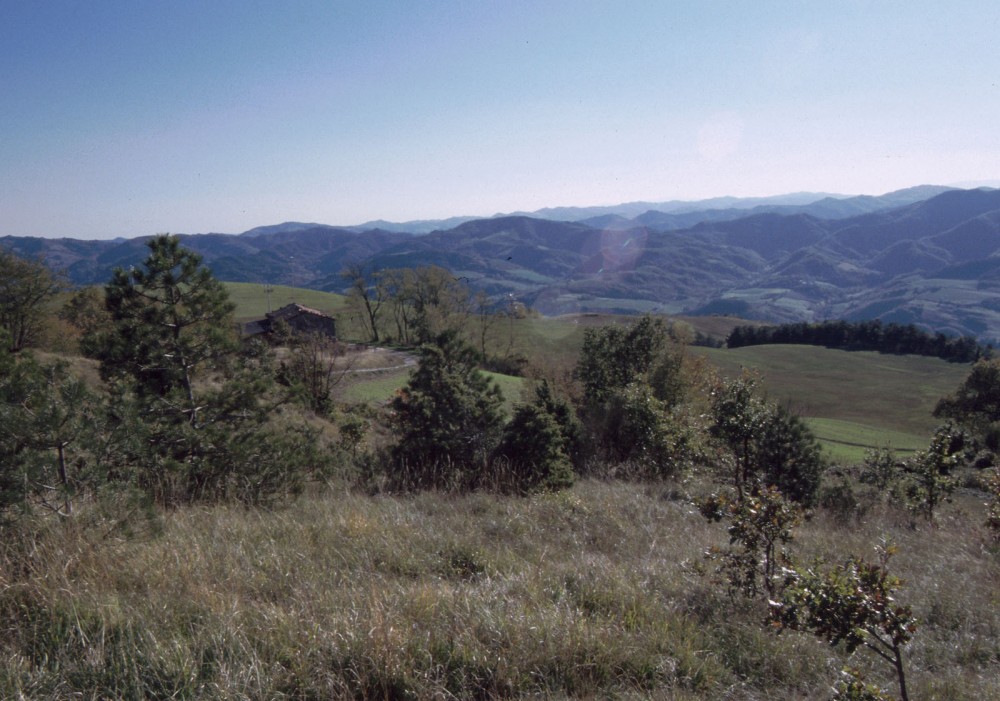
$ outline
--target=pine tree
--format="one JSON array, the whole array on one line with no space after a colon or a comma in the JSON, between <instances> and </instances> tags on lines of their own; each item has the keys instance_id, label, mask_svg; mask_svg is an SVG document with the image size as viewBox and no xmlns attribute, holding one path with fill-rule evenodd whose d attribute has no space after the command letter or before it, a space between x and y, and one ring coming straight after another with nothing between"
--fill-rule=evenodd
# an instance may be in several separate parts
<instances>
[{"instance_id":1,"label":"pine tree","mask_svg":"<svg viewBox=\"0 0 1000 701\"><path fill-rule=\"evenodd\" d=\"M177 237L162 235L149 241L150 254L140 269L117 270L105 290L106 307L111 320L111 328L89 334L82 345L101 361L101 376L122 393L122 403L138 415L144 448L134 458L141 462L140 483L161 502L230 499L257 502L281 492L295 490L309 464L317 459L312 435L268 429L269 406L267 400L274 378L270 354L261 348L240 346L231 315L234 308L222 286L203 265L198 255L181 247ZM122 423L135 418L124 414Z\"/></svg>"},{"instance_id":2,"label":"pine tree","mask_svg":"<svg viewBox=\"0 0 1000 701\"><path fill-rule=\"evenodd\" d=\"M456 333L449 331L438 335L435 342L422 346L419 366L413 373L407 385L392 401L393 421L400 437L392 452L397 486L423 488L470 487L481 477L489 457L499 438L502 422L500 410L502 398L499 388L476 369L474 351L461 342Z\"/></svg>"}]
</instances>

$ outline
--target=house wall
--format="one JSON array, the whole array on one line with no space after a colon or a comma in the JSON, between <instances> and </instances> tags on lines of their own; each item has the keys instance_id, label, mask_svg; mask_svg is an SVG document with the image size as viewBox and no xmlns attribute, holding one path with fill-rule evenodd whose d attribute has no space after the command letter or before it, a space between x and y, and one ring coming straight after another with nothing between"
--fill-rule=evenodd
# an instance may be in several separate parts
<instances>
[{"instance_id":1,"label":"house wall","mask_svg":"<svg viewBox=\"0 0 1000 701\"><path fill-rule=\"evenodd\" d=\"M311 314L301 314L287 320L290 327L297 332L304 333L314 332L328 336L332 338L336 338L336 320L330 317L322 317Z\"/></svg>"}]
</instances>

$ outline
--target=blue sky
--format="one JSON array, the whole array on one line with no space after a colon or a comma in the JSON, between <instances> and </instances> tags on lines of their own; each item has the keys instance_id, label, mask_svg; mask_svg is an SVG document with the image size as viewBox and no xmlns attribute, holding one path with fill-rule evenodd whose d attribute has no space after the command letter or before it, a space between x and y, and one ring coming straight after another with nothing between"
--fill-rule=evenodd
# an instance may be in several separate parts
<instances>
[{"instance_id":1,"label":"blue sky","mask_svg":"<svg viewBox=\"0 0 1000 701\"><path fill-rule=\"evenodd\" d=\"M350 225L378 218L395 221L637 201L767 195L798 191L878 194L912 185L997 181L1000 170L1000 6L994 2L793 1L505 2L250 2L0 1L0 234L102 238L169 232L240 232L250 227L290 220Z\"/></svg>"}]
</instances>

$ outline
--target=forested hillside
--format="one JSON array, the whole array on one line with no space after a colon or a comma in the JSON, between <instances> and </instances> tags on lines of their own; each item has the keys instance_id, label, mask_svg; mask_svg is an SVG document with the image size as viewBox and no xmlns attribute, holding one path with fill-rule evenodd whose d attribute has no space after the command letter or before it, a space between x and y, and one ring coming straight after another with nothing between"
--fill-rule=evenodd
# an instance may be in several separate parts
<instances>
[{"instance_id":1,"label":"forested hillside","mask_svg":"<svg viewBox=\"0 0 1000 701\"><path fill-rule=\"evenodd\" d=\"M822 199L813 203L639 214L630 219L618 214L569 222L524 215L472 220L426 233L336 227L295 223L257 228L239 236L211 234L182 237L186 246L200 253L220 280L294 285L341 292L349 287L339 274L349 263L376 269L437 265L493 296L515 295L519 301L546 314L586 311L730 314L774 322L875 319L990 342L1000 338L1000 266L1000 190L960 190L927 187L892 193L881 198ZM39 257L80 285L103 281L114 266L136 265L142 258L143 240L121 242L32 239L7 236L0 244L22 256Z\"/></svg>"}]
</instances>

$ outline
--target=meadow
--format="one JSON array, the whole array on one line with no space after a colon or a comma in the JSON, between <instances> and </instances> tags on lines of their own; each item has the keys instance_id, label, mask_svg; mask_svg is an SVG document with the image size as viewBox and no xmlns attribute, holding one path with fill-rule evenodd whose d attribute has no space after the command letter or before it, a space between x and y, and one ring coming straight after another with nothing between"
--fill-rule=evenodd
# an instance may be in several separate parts
<instances>
[{"instance_id":1,"label":"meadow","mask_svg":"<svg viewBox=\"0 0 1000 701\"><path fill-rule=\"evenodd\" d=\"M712 484L656 485L584 480L568 491L525 498L431 493L371 497L337 484L270 511L221 506L180 508L159 515L157 528L122 538L89 512L65 524L48 524L0 546L0 698L357 699L824 699L848 664L891 689L890 666L860 652L851 657L802 633L777 634L764 625L764 603L729 597L703 552L727 541L724 525L707 523L689 499ZM1000 559L981 528L983 505L973 496L961 495L941 511L937 527L913 522L911 515L870 497L867 508L849 513L821 510L796 530L790 549L802 562L819 555L834 563L851 553L873 558L875 545L887 538L900 548L891 568L905 580L898 600L912 606L920 625L905 655L912 699L980 700L1000 697Z\"/></svg>"},{"instance_id":2,"label":"meadow","mask_svg":"<svg viewBox=\"0 0 1000 701\"><path fill-rule=\"evenodd\" d=\"M235 318L242 322L262 317L270 310L276 310L290 303L297 303L337 317L347 311L346 298L342 295L315 290L277 285L268 285L249 283L225 282L224 285L232 302L236 305Z\"/></svg>"},{"instance_id":3,"label":"meadow","mask_svg":"<svg viewBox=\"0 0 1000 701\"><path fill-rule=\"evenodd\" d=\"M702 354L725 373L735 375L745 368L761 373L762 384L771 398L785 404L804 417L834 459L858 462L866 450L875 447L890 447L902 454L925 447L931 434L940 421L933 416L934 407L939 399L953 392L968 374L970 366L931 358L833 350L812 346L773 345L732 349L694 348L693 352Z\"/></svg>"}]
</instances>

